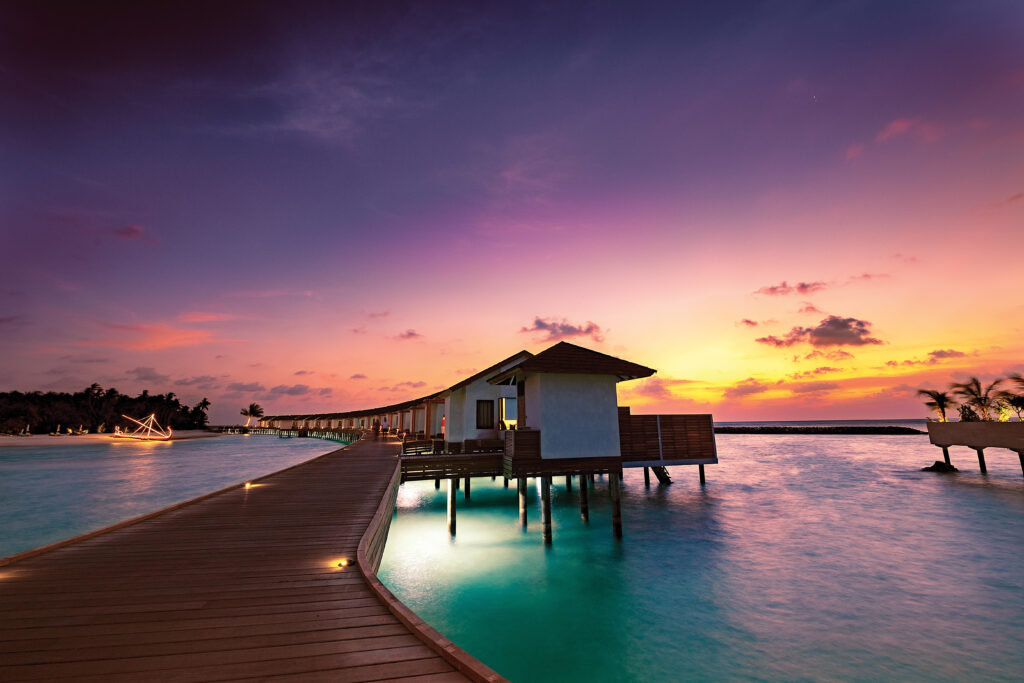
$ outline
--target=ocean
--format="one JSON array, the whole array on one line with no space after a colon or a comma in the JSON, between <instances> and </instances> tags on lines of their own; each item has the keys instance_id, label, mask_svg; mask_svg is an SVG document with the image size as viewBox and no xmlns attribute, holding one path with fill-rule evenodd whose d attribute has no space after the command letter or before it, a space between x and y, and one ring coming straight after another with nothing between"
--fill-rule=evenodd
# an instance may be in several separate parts
<instances>
[{"instance_id":1,"label":"ocean","mask_svg":"<svg viewBox=\"0 0 1024 683\"><path fill-rule=\"evenodd\" d=\"M163 442L118 441L33 447L29 439L22 445L0 448L0 557L5 557L104 527L285 468L339 448L341 444L315 439L281 439L269 436L227 435L220 437Z\"/></svg>"},{"instance_id":2,"label":"ocean","mask_svg":"<svg viewBox=\"0 0 1024 683\"><path fill-rule=\"evenodd\" d=\"M541 543L538 486L530 480L530 525L520 529L515 484L504 490L501 479L474 479L470 501L459 498L458 536L451 540L445 526L445 491L426 481L403 484L379 575L386 585L432 626L512 681L561 681L802 680L1009 681L1024 678L1024 483L1017 455L997 448L986 451L989 475L981 476L973 450L951 448L958 474L942 475L919 470L943 456L923 435L717 435L721 464L707 467L708 485L700 487L695 467L670 468L673 484L645 487L641 469L626 470L622 499L624 538L618 543L612 536L607 478L599 479L590 495L590 523L580 521L577 479L569 493L562 477L553 485L553 546ZM871 421L871 425L923 426L923 421Z\"/></svg>"}]
</instances>

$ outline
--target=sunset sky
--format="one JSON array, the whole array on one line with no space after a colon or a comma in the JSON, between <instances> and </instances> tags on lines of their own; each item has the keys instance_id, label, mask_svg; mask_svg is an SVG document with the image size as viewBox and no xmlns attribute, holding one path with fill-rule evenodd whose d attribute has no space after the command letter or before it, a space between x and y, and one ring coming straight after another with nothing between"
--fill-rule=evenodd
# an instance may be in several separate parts
<instances>
[{"instance_id":1,"label":"sunset sky","mask_svg":"<svg viewBox=\"0 0 1024 683\"><path fill-rule=\"evenodd\" d=\"M638 412L712 412L718 420L924 417L925 409L913 391L976 375L987 380L1024 367L1024 2L520 3L215 3L207 10L173 3L5 3L0 58L0 390L79 390L93 382L129 393L173 391L188 404L209 396L213 423L236 422L241 407L258 401L269 414L366 408L425 395L524 348L536 352L562 339L658 369L654 378L620 384L620 402Z\"/></svg>"}]
</instances>

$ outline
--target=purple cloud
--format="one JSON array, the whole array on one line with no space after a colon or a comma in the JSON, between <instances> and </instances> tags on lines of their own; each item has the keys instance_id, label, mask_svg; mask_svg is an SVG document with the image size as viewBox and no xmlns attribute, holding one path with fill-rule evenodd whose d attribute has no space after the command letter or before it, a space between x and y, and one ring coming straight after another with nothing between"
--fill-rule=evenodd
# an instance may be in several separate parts
<instances>
[{"instance_id":1,"label":"purple cloud","mask_svg":"<svg viewBox=\"0 0 1024 683\"><path fill-rule=\"evenodd\" d=\"M310 391L310 386L303 384L297 384L295 385L279 385L272 388L268 391L272 395L279 395L298 396L308 394Z\"/></svg>"},{"instance_id":2,"label":"purple cloud","mask_svg":"<svg viewBox=\"0 0 1024 683\"><path fill-rule=\"evenodd\" d=\"M159 241L149 234L143 226L136 224L131 224L120 228L111 230L111 234L121 239L132 241L140 241L149 244L157 244Z\"/></svg>"},{"instance_id":3,"label":"purple cloud","mask_svg":"<svg viewBox=\"0 0 1024 683\"><path fill-rule=\"evenodd\" d=\"M795 293L805 295L824 289L828 286L827 283L821 281L807 282L799 282L791 286L787 281L783 281L777 285L765 286L758 289L753 293L771 296L783 296Z\"/></svg>"},{"instance_id":4,"label":"purple cloud","mask_svg":"<svg viewBox=\"0 0 1024 683\"><path fill-rule=\"evenodd\" d=\"M266 388L261 384L257 382L243 383L238 382L228 383L226 389L229 391L235 393L242 393L261 392L266 391Z\"/></svg>"},{"instance_id":5,"label":"purple cloud","mask_svg":"<svg viewBox=\"0 0 1024 683\"><path fill-rule=\"evenodd\" d=\"M849 317L829 316L814 327L795 327L782 337L772 335L755 339L758 343L781 348L803 343L816 347L841 346L857 346L883 344L881 340L870 336L870 322Z\"/></svg>"},{"instance_id":6,"label":"purple cloud","mask_svg":"<svg viewBox=\"0 0 1024 683\"><path fill-rule=\"evenodd\" d=\"M750 377L727 388L723 393L725 398L736 398L765 392L781 384L781 381L774 384L765 383Z\"/></svg>"},{"instance_id":7,"label":"purple cloud","mask_svg":"<svg viewBox=\"0 0 1024 683\"><path fill-rule=\"evenodd\" d=\"M560 319L535 317L532 327L522 327L519 333L528 333L539 332L544 334L543 341L557 341L573 337L586 336L599 343L603 341L602 329L596 323L588 321L584 324L571 324L564 318Z\"/></svg>"},{"instance_id":8,"label":"purple cloud","mask_svg":"<svg viewBox=\"0 0 1024 683\"><path fill-rule=\"evenodd\" d=\"M351 380L355 380L366 379L367 377L366 375L359 373L357 373L352 375L348 378Z\"/></svg>"},{"instance_id":9,"label":"purple cloud","mask_svg":"<svg viewBox=\"0 0 1024 683\"><path fill-rule=\"evenodd\" d=\"M413 329L408 329L403 332L398 334L395 338L401 340L410 340L423 338L423 335L417 332Z\"/></svg>"},{"instance_id":10,"label":"purple cloud","mask_svg":"<svg viewBox=\"0 0 1024 683\"><path fill-rule=\"evenodd\" d=\"M167 382L171 379L168 375L164 375L157 373L153 367L138 367L134 369L126 371L125 374L132 375L136 380L144 382L151 382L162 383Z\"/></svg>"},{"instance_id":11,"label":"purple cloud","mask_svg":"<svg viewBox=\"0 0 1024 683\"><path fill-rule=\"evenodd\" d=\"M739 324L749 327L754 327L758 326L758 322L752 319L744 318L739 321Z\"/></svg>"}]
</instances>

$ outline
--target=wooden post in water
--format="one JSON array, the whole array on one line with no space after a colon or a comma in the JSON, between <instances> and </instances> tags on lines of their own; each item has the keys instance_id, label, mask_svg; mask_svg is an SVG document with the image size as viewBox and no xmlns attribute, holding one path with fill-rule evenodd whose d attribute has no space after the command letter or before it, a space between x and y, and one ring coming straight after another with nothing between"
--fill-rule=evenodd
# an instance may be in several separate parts
<instances>
[{"instance_id":1,"label":"wooden post in water","mask_svg":"<svg viewBox=\"0 0 1024 683\"><path fill-rule=\"evenodd\" d=\"M1024 451L1018 451L1017 453L1019 457L1020 462L1022 471L1022 474L1024 474Z\"/></svg>"},{"instance_id":2,"label":"wooden post in water","mask_svg":"<svg viewBox=\"0 0 1024 683\"><path fill-rule=\"evenodd\" d=\"M646 487L650 487L650 469L646 465L643 469L644 473L644 482Z\"/></svg>"},{"instance_id":3,"label":"wooden post in water","mask_svg":"<svg viewBox=\"0 0 1024 683\"><path fill-rule=\"evenodd\" d=\"M507 476L503 476L503 484L505 489L507 489L509 485L509 480Z\"/></svg>"},{"instance_id":4,"label":"wooden post in water","mask_svg":"<svg viewBox=\"0 0 1024 683\"><path fill-rule=\"evenodd\" d=\"M984 449L975 449L978 455L979 466L981 473L986 474L987 470L986 463L984 457Z\"/></svg>"},{"instance_id":5,"label":"wooden post in water","mask_svg":"<svg viewBox=\"0 0 1024 683\"><path fill-rule=\"evenodd\" d=\"M542 497L541 501L542 507L542 531L543 541L545 545L552 545L551 506L551 475L544 475L541 481Z\"/></svg>"},{"instance_id":6,"label":"wooden post in water","mask_svg":"<svg viewBox=\"0 0 1024 683\"><path fill-rule=\"evenodd\" d=\"M440 485L441 479L439 478L435 478L435 489L438 490L440 489Z\"/></svg>"},{"instance_id":7,"label":"wooden post in water","mask_svg":"<svg viewBox=\"0 0 1024 683\"><path fill-rule=\"evenodd\" d=\"M465 477L464 496L466 500L470 499L471 478L468 476Z\"/></svg>"},{"instance_id":8,"label":"wooden post in water","mask_svg":"<svg viewBox=\"0 0 1024 683\"><path fill-rule=\"evenodd\" d=\"M943 446L941 447L943 454L944 460L946 465L951 465L951 459L950 461L949 451L947 446Z\"/></svg>"},{"instance_id":9,"label":"wooden post in water","mask_svg":"<svg viewBox=\"0 0 1024 683\"><path fill-rule=\"evenodd\" d=\"M589 489L585 475L581 475L580 480L580 509L581 519L585 522L589 522Z\"/></svg>"},{"instance_id":10,"label":"wooden post in water","mask_svg":"<svg viewBox=\"0 0 1024 683\"><path fill-rule=\"evenodd\" d=\"M593 487L595 483L595 474L591 473L587 475L590 486Z\"/></svg>"},{"instance_id":11,"label":"wooden post in water","mask_svg":"<svg viewBox=\"0 0 1024 683\"><path fill-rule=\"evenodd\" d=\"M616 539L622 539L622 533L621 506L620 496L619 477L617 472L613 471L609 473L609 485L611 497L612 509L613 534Z\"/></svg>"},{"instance_id":12,"label":"wooden post in water","mask_svg":"<svg viewBox=\"0 0 1024 683\"><path fill-rule=\"evenodd\" d=\"M704 465L699 463L699 476L700 484L703 485L706 483Z\"/></svg>"},{"instance_id":13,"label":"wooden post in water","mask_svg":"<svg viewBox=\"0 0 1024 683\"><path fill-rule=\"evenodd\" d=\"M526 478L521 476L518 480L519 514L521 526L525 529L527 526L527 506L526 483Z\"/></svg>"},{"instance_id":14,"label":"wooden post in water","mask_svg":"<svg viewBox=\"0 0 1024 683\"><path fill-rule=\"evenodd\" d=\"M447 514L447 524L450 535L454 537L456 534L456 504L458 485L458 477L448 478Z\"/></svg>"},{"instance_id":15,"label":"wooden post in water","mask_svg":"<svg viewBox=\"0 0 1024 683\"><path fill-rule=\"evenodd\" d=\"M572 476L574 475L568 474L570 475L566 475L566 491L571 493L572 489Z\"/></svg>"}]
</instances>

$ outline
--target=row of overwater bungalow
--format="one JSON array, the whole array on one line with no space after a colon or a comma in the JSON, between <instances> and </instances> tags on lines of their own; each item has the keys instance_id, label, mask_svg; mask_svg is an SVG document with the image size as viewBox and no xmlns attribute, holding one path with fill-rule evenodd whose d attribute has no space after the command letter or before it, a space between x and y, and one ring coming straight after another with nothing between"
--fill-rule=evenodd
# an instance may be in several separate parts
<instances>
[{"instance_id":1,"label":"row of overwater bungalow","mask_svg":"<svg viewBox=\"0 0 1024 683\"><path fill-rule=\"evenodd\" d=\"M621 382L650 377L656 370L562 341L536 355L523 350L439 392L402 403L370 409L334 413L266 416L259 421L259 428L289 433L351 433L396 435L403 443L402 473L405 480L444 479L465 479L468 488L470 476L498 475L519 480L521 497L526 477L543 477L546 486L552 476L565 476L569 487L573 475L609 474L614 499L623 467L651 467L661 482L668 482L667 466L697 465L704 483L704 465L718 463L711 415L633 415L628 407L618 405L617 386Z\"/></svg>"}]
</instances>

